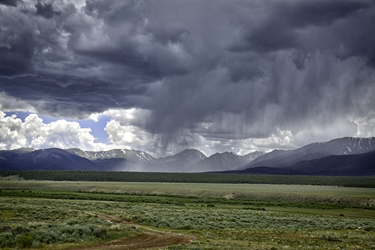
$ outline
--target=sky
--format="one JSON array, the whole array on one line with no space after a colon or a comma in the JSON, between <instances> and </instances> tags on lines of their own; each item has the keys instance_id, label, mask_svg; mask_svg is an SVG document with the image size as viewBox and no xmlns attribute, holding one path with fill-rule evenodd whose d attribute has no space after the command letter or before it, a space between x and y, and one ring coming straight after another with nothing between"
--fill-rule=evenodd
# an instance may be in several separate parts
<instances>
[{"instance_id":1,"label":"sky","mask_svg":"<svg viewBox=\"0 0 375 250\"><path fill-rule=\"evenodd\" d=\"M84 150L107 150L115 148L127 148L145 151L157 157L173 154L188 148L195 148L209 155L218 152L231 151L241 155L258 150L293 149L307 144L346 136L373 137L375 133L375 0L125 0L0 0L0 149L14 149L22 147L43 148L80 148Z\"/></svg>"}]
</instances>

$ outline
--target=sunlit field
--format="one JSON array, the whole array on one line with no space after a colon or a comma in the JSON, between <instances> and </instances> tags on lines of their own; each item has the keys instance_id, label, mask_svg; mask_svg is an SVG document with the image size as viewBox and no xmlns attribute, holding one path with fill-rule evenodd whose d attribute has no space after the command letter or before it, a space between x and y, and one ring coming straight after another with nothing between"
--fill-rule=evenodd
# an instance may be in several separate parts
<instances>
[{"instance_id":1,"label":"sunlit field","mask_svg":"<svg viewBox=\"0 0 375 250\"><path fill-rule=\"evenodd\" d=\"M121 246L125 249L191 249L356 249L375 249L375 189L319 186L288 185L176 183L60 182L46 181L27 181L14 176L0 178L0 247L5 248L77 249L87 249L91 246L98 246L91 249L108 249L107 241L115 247Z\"/></svg>"}]
</instances>

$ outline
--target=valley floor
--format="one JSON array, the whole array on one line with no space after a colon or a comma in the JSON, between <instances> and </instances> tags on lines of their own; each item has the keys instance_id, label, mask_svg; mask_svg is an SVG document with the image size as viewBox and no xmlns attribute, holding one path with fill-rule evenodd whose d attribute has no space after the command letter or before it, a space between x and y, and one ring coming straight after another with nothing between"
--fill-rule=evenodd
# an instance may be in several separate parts
<instances>
[{"instance_id":1,"label":"valley floor","mask_svg":"<svg viewBox=\"0 0 375 250\"><path fill-rule=\"evenodd\" d=\"M372 203L375 199L375 189L308 186L262 185L191 184L189 190L187 182L180 186L168 183L126 183L26 181L13 177L0 179L0 248L76 249L258 249L262 250L281 249L375 249L375 207Z\"/></svg>"}]
</instances>

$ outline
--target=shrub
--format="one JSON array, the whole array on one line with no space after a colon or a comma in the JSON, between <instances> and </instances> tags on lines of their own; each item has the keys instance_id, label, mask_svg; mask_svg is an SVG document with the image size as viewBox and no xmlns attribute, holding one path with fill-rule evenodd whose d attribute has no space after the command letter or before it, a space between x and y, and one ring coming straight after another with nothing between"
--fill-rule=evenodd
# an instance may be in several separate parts
<instances>
[{"instance_id":1,"label":"shrub","mask_svg":"<svg viewBox=\"0 0 375 250\"><path fill-rule=\"evenodd\" d=\"M11 227L9 226L0 226L0 233L7 232L9 232L11 229Z\"/></svg>"},{"instance_id":2,"label":"shrub","mask_svg":"<svg viewBox=\"0 0 375 250\"><path fill-rule=\"evenodd\" d=\"M74 228L70 226L66 225L64 225L61 229L61 233L64 234L69 234L69 235L73 233L74 232Z\"/></svg>"},{"instance_id":3,"label":"shrub","mask_svg":"<svg viewBox=\"0 0 375 250\"><path fill-rule=\"evenodd\" d=\"M32 235L28 235L22 234L23 235L19 235L16 240L17 246L19 248L31 248L33 241L33 237Z\"/></svg>"},{"instance_id":4,"label":"shrub","mask_svg":"<svg viewBox=\"0 0 375 250\"><path fill-rule=\"evenodd\" d=\"M16 243L14 239L14 236L10 232L0 233L0 247L3 248L10 247L8 248L15 247Z\"/></svg>"},{"instance_id":5,"label":"shrub","mask_svg":"<svg viewBox=\"0 0 375 250\"><path fill-rule=\"evenodd\" d=\"M93 235L98 238L102 238L106 237L107 233L106 235L106 230L104 228L94 225L90 225L90 229L91 229Z\"/></svg>"},{"instance_id":6,"label":"shrub","mask_svg":"<svg viewBox=\"0 0 375 250\"><path fill-rule=\"evenodd\" d=\"M31 248L42 248L46 245L45 244L34 240L32 244Z\"/></svg>"},{"instance_id":7,"label":"shrub","mask_svg":"<svg viewBox=\"0 0 375 250\"><path fill-rule=\"evenodd\" d=\"M67 225L71 225L80 224L80 220L79 220L75 218L68 220L66 223Z\"/></svg>"},{"instance_id":8,"label":"shrub","mask_svg":"<svg viewBox=\"0 0 375 250\"><path fill-rule=\"evenodd\" d=\"M52 228L40 227L36 232L36 237L35 237L37 241L49 244L54 243L55 243L59 236L59 234L55 232L54 231Z\"/></svg>"},{"instance_id":9,"label":"shrub","mask_svg":"<svg viewBox=\"0 0 375 250\"><path fill-rule=\"evenodd\" d=\"M184 225L182 228L182 229L187 230L191 230L194 228L190 225Z\"/></svg>"},{"instance_id":10,"label":"shrub","mask_svg":"<svg viewBox=\"0 0 375 250\"><path fill-rule=\"evenodd\" d=\"M18 236L16 235L27 234L31 231L30 230L28 227L24 226L17 226L16 228L12 229L12 231L13 235Z\"/></svg>"}]
</instances>

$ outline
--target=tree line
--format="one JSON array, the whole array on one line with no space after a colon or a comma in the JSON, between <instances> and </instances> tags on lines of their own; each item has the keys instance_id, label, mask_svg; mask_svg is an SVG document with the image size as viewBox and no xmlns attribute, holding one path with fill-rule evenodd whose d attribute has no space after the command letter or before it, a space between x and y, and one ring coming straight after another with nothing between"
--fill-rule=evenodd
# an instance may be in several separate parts
<instances>
[{"instance_id":1,"label":"tree line","mask_svg":"<svg viewBox=\"0 0 375 250\"><path fill-rule=\"evenodd\" d=\"M241 174L204 173L166 173L144 172L119 172L97 171L60 171L56 170L26 171L16 171L2 170L0 174L3 177L16 175L23 179L30 180L72 181L91 181L114 182L152 182L197 183L220 183L243 184L274 184L309 185L341 186L344 187L356 187L375 188L375 176L365 177L322 176L306 176L284 175L263 175Z\"/></svg>"}]
</instances>

